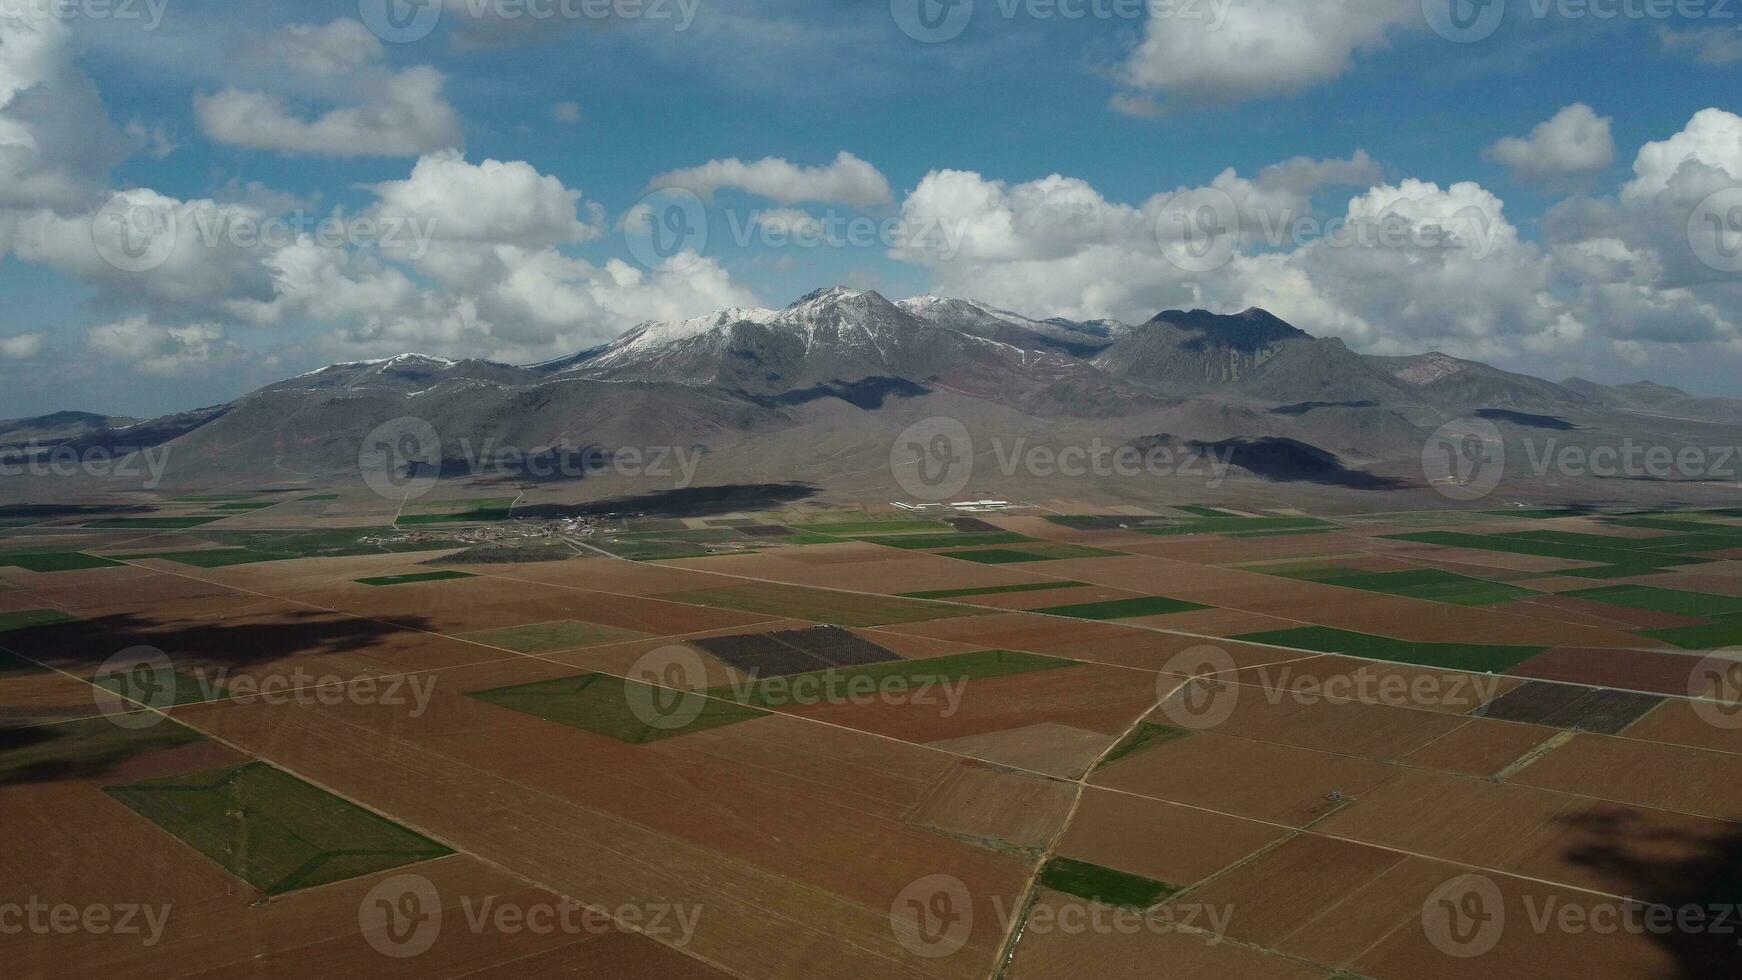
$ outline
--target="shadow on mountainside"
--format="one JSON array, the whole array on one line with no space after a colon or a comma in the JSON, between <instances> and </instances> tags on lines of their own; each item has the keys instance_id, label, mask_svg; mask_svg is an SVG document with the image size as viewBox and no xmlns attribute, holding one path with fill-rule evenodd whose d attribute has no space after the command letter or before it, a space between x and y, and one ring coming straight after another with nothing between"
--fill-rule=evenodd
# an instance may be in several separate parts
<instances>
[{"instance_id":1,"label":"shadow on mountainside","mask_svg":"<svg viewBox=\"0 0 1742 980\"><path fill-rule=\"evenodd\" d=\"M516 508L514 517L524 519L558 519L589 516L632 515L681 518L714 516L741 511L758 511L776 509L814 496L820 492L816 486L806 483L765 483L680 488L639 495L604 499L580 505L543 504Z\"/></svg>"}]
</instances>

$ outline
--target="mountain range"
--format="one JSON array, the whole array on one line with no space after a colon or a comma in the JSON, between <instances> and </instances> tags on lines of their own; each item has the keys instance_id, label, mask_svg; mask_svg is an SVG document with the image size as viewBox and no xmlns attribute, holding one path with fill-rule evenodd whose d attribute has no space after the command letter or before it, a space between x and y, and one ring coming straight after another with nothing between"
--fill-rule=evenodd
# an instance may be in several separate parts
<instances>
[{"instance_id":1,"label":"mountain range","mask_svg":"<svg viewBox=\"0 0 1742 980\"><path fill-rule=\"evenodd\" d=\"M1742 417L1742 401L1700 398L1651 382L1611 386L1575 379L1556 383L1437 353L1386 358L1355 353L1339 339L1314 337L1268 312L1165 311L1145 323L1037 319L969 300L925 296L894 303L876 292L835 287L815 292L782 309L730 309L683 321L642 323L608 344L543 363L522 366L408 353L385 359L336 364L265 387L230 403L149 421L70 412L0 423L0 447L174 448L173 479L192 485L254 473L274 479L329 480L354 475L363 436L385 421L410 416L429 421L446 447L509 446L530 453L636 446L693 446L710 454L718 480L836 480L842 460L886 458L893 435L917 419L942 416L962 421L970 431L1058 441L1097 439L1119 444L1241 445L1286 450L1245 469L1261 478L1337 484L1347 472L1394 477L1416 468L1426 434L1452 419L1480 415L1510 433L1538 430L1600 435L1671 430L1681 441L1727 430Z\"/></svg>"}]
</instances>

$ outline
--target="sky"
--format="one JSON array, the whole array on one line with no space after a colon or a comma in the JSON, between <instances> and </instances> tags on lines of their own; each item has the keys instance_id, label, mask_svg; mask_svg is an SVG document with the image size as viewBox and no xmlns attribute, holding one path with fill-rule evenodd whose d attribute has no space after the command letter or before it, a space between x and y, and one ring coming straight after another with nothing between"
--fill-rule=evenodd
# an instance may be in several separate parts
<instances>
[{"instance_id":1,"label":"sky","mask_svg":"<svg viewBox=\"0 0 1742 980\"><path fill-rule=\"evenodd\" d=\"M74 409L144 418L216 403L326 364L411 351L530 364L603 343L642 321L686 318L729 307L777 307L826 285L970 298L1035 317L1145 321L1166 308L1264 309L1374 355L1442 351L1545 377L1670 383L1702 396L1742 396L1742 5L1738 0L347 0L0 0L0 418Z\"/></svg>"}]
</instances>

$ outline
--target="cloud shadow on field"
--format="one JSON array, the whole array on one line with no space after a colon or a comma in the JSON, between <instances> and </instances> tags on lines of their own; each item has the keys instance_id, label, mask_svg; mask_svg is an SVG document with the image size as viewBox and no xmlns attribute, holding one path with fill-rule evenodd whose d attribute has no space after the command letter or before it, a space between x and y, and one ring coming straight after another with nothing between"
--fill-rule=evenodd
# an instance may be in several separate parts
<instances>
[{"instance_id":1,"label":"cloud shadow on field","mask_svg":"<svg viewBox=\"0 0 1742 980\"><path fill-rule=\"evenodd\" d=\"M681 518L714 516L741 511L760 511L776 509L814 496L820 492L818 487L807 483L783 483L745 484L682 488L632 496L610 498L579 505L546 504L516 508L515 517L529 519L558 519L589 516L632 515Z\"/></svg>"},{"instance_id":2,"label":"cloud shadow on field","mask_svg":"<svg viewBox=\"0 0 1742 980\"><path fill-rule=\"evenodd\" d=\"M220 618L222 606L215 605L211 621L157 621L147 614L123 614L11 631L0 636L0 646L26 659L52 667L78 678L92 679L117 654L143 645L163 652L178 677L175 704L189 704L225 696L223 690L193 687L204 673L222 670L239 673L283 662L288 672L303 658L331 656L366 650L392 634L434 630L433 622L423 617L401 617L396 625L337 613L295 610L228 622ZM100 778L135 757L177 744L165 733L187 732L163 723L136 737L104 718L96 718L95 733L78 729L89 721L0 730L0 785ZM349 672L333 664L311 669L318 675L364 676L365 666ZM97 715L100 706L93 687L92 714Z\"/></svg>"},{"instance_id":3,"label":"cloud shadow on field","mask_svg":"<svg viewBox=\"0 0 1742 980\"><path fill-rule=\"evenodd\" d=\"M1584 831L1588 839L1568 852L1566 858L1617 883L1608 889L1649 905L1660 905L1675 910L1703 906L1711 915L1713 906L1729 906L1728 919L1716 929L1645 931L1645 938L1658 944L1675 962L1679 978L1735 977L1742 955L1738 942L1742 934L1742 922L1736 921L1737 910L1742 907L1742 826L1707 834L1644 824L1634 811L1618 808L1594 810L1565 819L1567 824Z\"/></svg>"}]
</instances>

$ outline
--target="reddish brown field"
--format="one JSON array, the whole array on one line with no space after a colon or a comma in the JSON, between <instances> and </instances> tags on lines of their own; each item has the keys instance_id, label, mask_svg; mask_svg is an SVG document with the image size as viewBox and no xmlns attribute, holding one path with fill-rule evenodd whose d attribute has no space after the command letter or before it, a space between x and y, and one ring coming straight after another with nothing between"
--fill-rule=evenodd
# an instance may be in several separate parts
<instances>
[{"instance_id":1,"label":"reddish brown field","mask_svg":"<svg viewBox=\"0 0 1742 980\"><path fill-rule=\"evenodd\" d=\"M648 746L630 746L463 698L457 689L492 687L562 673L556 665L527 665L516 671L509 664L454 673L422 720L407 725L379 717L385 709L234 708L226 706L186 709L190 722L271 755L338 792L400 816L407 824L568 893L609 904L656 897L721 910L704 921L696 940L697 952L735 969L786 977L813 956L833 956L848 969L907 971L887 927L888 906L909 881L947 867L978 895L1013 897L1027 870L1011 859L904 826L896 819L952 761L948 755L775 716ZM733 761L748 748L762 754L758 766ZM831 789L816 781L822 771L843 785ZM976 943L994 944L998 937L976 932Z\"/></svg>"},{"instance_id":2,"label":"reddish brown field","mask_svg":"<svg viewBox=\"0 0 1742 980\"><path fill-rule=\"evenodd\" d=\"M1090 781L1096 785L1264 821L1300 827L1338 809L1331 796L1361 797L1396 776L1398 770L1385 764L1204 732L1170 742L1119 761L1093 775Z\"/></svg>"},{"instance_id":3,"label":"reddish brown field","mask_svg":"<svg viewBox=\"0 0 1742 980\"><path fill-rule=\"evenodd\" d=\"M1434 769L1479 778L1494 777L1557 734L1556 730L1521 724L1471 717L1450 733L1401 757L1398 761L1405 765Z\"/></svg>"},{"instance_id":4,"label":"reddish brown field","mask_svg":"<svg viewBox=\"0 0 1742 980\"><path fill-rule=\"evenodd\" d=\"M1742 729L1719 727L1701 715L1689 701L1669 700L1654 709L1632 725L1626 733L1628 738L1701 748L1732 753L1742 753Z\"/></svg>"},{"instance_id":5,"label":"reddish brown field","mask_svg":"<svg viewBox=\"0 0 1742 980\"><path fill-rule=\"evenodd\" d=\"M1510 669L1507 673L1519 676L1678 696L1688 696L1692 676L1700 661L1700 657L1679 653L1618 650L1555 648L1547 651Z\"/></svg>"},{"instance_id":6,"label":"reddish brown field","mask_svg":"<svg viewBox=\"0 0 1742 980\"><path fill-rule=\"evenodd\" d=\"M1698 859L1712 843L1728 836L1734 826L1706 818L1580 798L1518 785L1508 785L1419 770L1406 770L1316 827L1321 832L1473 866L1564 883L1609 894L1627 894L1641 885L1633 864L1645 862L1667 868ZM1614 857L1595 863L1595 855L1612 853Z\"/></svg>"},{"instance_id":7,"label":"reddish brown field","mask_svg":"<svg viewBox=\"0 0 1742 980\"><path fill-rule=\"evenodd\" d=\"M1395 761L1434 742L1465 724L1461 719L1421 709L1349 701L1341 703L1288 695L1285 690L1242 685L1234 688L1233 711L1228 721L1217 728L1219 733L1377 761Z\"/></svg>"},{"instance_id":8,"label":"reddish brown field","mask_svg":"<svg viewBox=\"0 0 1742 980\"><path fill-rule=\"evenodd\" d=\"M1038 538L1128 552L1125 556L994 567L852 541L661 564L594 558L544 564L463 566L472 578L372 588L355 579L432 571L432 553L298 560L204 570L162 561L57 574L0 568L0 612L59 609L83 622L0 632L0 649L65 670L0 674L0 758L24 761L0 772L0 898L58 892L88 901L174 901L175 918L157 950L91 934L54 942L0 934L12 976L270 977L302 975L659 978L1220 976L1373 978L1706 975L1690 940L1532 928L1526 903L1550 900L1581 909L1622 896L1681 903L1742 847L1742 731L1713 725L1682 699L1699 654L1669 650L1640 632L1693 620L1551 595L1478 609L1340 588L1263 573L1326 564L1378 572L1440 567L1551 592L1593 587L1597 580L1527 575L1576 563L1384 540L1429 524L1356 520L1336 533L1256 538L1075 531L1037 518L994 517L994 524ZM440 886L447 924L434 949L408 964L375 953L359 930L358 903L391 873L366 875L269 900L103 793L101 787L235 764L258 757L460 852L408 868ZM970 680L957 692L803 705L667 738L617 723L607 696L595 734L468 695L586 673L625 676L647 654L691 639L806 628L828 615L855 624L857 634L912 661L996 649L1078 661L1063 669ZM212 739L191 746L89 751L56 740L99 709L87 677L122 648L162 648L180 671L259 681L300 672L323 685L274 702L232 697L169 709L172 717ZM1068 933L1047 914L1086 902L1035 884L1038 869L1060 856L1178 887L1161 907L1223 906L1233 913L1225 937L1183 929ZM1312 624L1427 642L1535 645L1549 649L1500 677L1232 642L1223 637ZM537 907L565 896L600 907L663 901L702 909L695 940L686 948L618 929L587 935L506 934L464 926L474 899ZM1669 695L1617 738L1484 718L1481 709L1528 678ZM1436 887L1467 872L1487 876L1506 900L1510 926L1494 951L1466 962L1433 948L1421 922ZM910 885L943 874L968 889L966 947L934 960L905 948L889 917ZM1176 656L1209 645L1227 654L1221 687L1201 687L1229 711L1202 731L1154 704L1184 682ZM456 635L569 620L645 634L532 657ZM1173 596L1212 608L1114 623L1033 615L1032 610L1145 595ZM1742 569L1717 562L1640 581L1742 596ZM1660 536L1592 521L1482 520L1454 523L1476 533L1549 530ZM926 604L890 598L902 593L1064 581L1088 585ZM665 683L720 688L745 678L715 655L697 652L703 674ZM181 539L119 533L74 544L126 553ZM428 693L428 704L373 700L361 693L384 677ZM1142 747L1095 768L1141 720ZM1006 944L1023 909L1032 909L1016 946Z\"/></svg>"},{"instance_id":9,"label":"reddish brown field","mask_svg":"<svg viewBox=\"0 0 1742 980\"><path fill-rule=\"evenodd\" d=\"M1646 806L1656 806L1733 821L1742 820L1742 755L1590 734L1579 734L1512 777L1512 783Z\"/></svg>"},{"instance_id":10,"label":"reddish brown field","mask_svg":"<svg viewBox=\"0 0 1742 980\"><path fill-rule=\"evenodd\" d=\"M1301 692L1321 701L1332 695L1455 715L1464 715L1525 683L1521 679L1395 664L1370 662L1338 655L1315 655L1275 651L1276 662L1268 666L1246 667L1233 676L1240 684L1270 692Z\"/></svg>"},{"instance_id":11,"label":"reddish brown field","mask_svg":"<svg viewBox=\"0 0 1742 980\"><path fill-rule=\"evenodd\" d=\"M1289 831L1275 826L1092 786L1084 795L1083 801L1059 848L1059 854L1179 886L1193 885L1283 839Z\"/></svg>"},{"instance_id":12,"label":"reddish brown field","mask_svg":"<svg viewBox=\"0 0 1742 980\"><path fill-rule=\"evenodd\" d=\"M1246 947L1177 931L1073 932L1055 928L1040 929L1031 918L1008 975L1013 980L1074 980L1086 976L1151 977L1158 963L1165 963L1171 975L1185 977L1237 977L1252 980L1323 980L1327 971L1309 964ZM1069 896L1042 890L1036 908L1061 909L1082 904Z\"/></svg>"}]
</instances>

